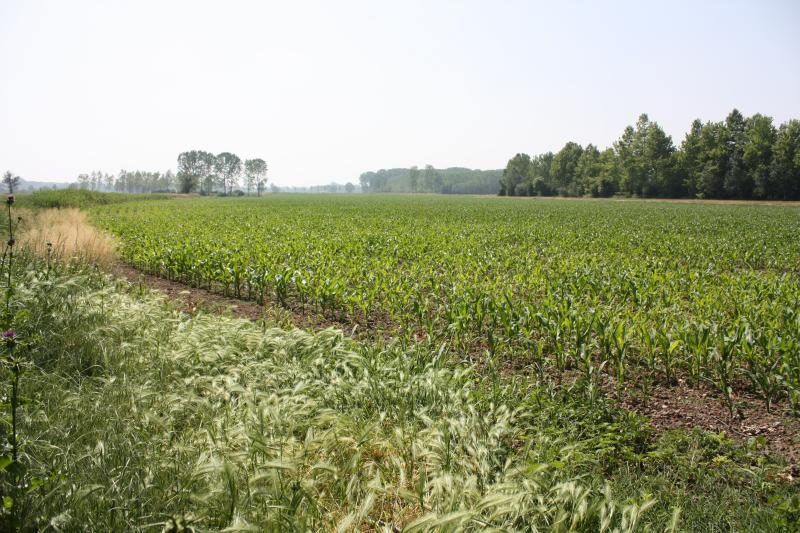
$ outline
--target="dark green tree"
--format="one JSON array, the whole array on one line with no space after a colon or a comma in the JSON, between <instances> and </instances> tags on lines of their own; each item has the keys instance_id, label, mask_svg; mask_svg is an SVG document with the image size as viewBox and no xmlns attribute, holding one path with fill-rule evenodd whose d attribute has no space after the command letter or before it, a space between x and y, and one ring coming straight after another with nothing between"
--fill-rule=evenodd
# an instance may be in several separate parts
<instances>
[{"instance_id":1,"label":"dark green tree","mask_svg":"<svg viewBox=\"0 0 800 533\"><path fill-rule=\"evenodd\" d=\"M725 143L727 159L723 184L723 190L726 197L731 198L750 199L752 195L754 184L752 177L745 168L744 151L747 137L746 130L746 121L744 116L735 108L727 117L725 123L726 134Z\"/></svg>"},{"instance_id":2,"label":"dark green tree","mask_svg":"<svg viewBox=\"0 0 800 533\"><path fill-rule=\"evenodd\" d=\"M500 195L506 195L510 196L519 195L523 195L527 192L525 183L530 171L531 159L529 155L522 153L518 153L508 161L501 180L501 186Z\"/></svg>"},{"instance_id":3,"label":"dark green tree","mask_svg":"<svg viewBox=\"0 0 800 533\"><path fill-rule=\"evenodd\" d=\"M614 145L619 158L622 170L622 191L635 196L664 196L679 195L682 185L675 169L674 146L671 139L656 122L651 122L646 114L641 114L635 128L628 126L621 137Z\"/></svg>"},{"instance_id":4,"label":"dark green tree","mask_svg":"<svg viewBox=\"0 0 800 533\"><path fill-rule=\"evenodd\" d=\"M769 198L788 200L800 200L800 120L795 119L783 124L779 127L773 149L772 178L773 188L768 195Z\"/></svg>"},{"instance_id":5,"label":"dark green tree","mask_svg":"<svg viewBox=\"0 0 800 533\"><path fill-rule=\"evenodd\" d=\"M559 195L578 195L579 175L578 167L584 149L578 144L574 142L568 142L553 158L551 166L551 174L553 182Z\"/></svg>"},{"instance_id":6,"label":"dark green tree","mask_svg":"<svg viewBox=\"0 0 800 533\"><path fill-rule=\"evenodd\" d=\"M601 162L601 152L592 144L588 144L582 152L577 165L577 180L574 187L576 195L580 195L590 194L593 187L596 183L602 167Z\"/></svg>"},{"instance_id":7,"label":"dark green tree","mask_svg":"<svg viewBox=\"0 0 800 533\"><path fill-rule=\"evenodd\" d=\"M773 149L777 136L777 131L773 124L772 118L760 114L756 114L747 119L746 124L745 141L743 149L743 162L753 184L753 196L757 198L767 198L772 190L776 188L774 183L772 183L771 166L773 158Z\"/></svg>"}]
</instances>

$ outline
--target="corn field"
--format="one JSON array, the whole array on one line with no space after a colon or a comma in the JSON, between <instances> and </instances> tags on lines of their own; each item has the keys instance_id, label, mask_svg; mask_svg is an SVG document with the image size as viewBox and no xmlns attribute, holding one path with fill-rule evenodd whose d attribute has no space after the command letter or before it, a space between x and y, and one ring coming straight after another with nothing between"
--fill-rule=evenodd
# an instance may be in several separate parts
<instances>
[{"instance_id":1,"label":"corn field","mask_svg":"<svg viewBox=\"0 0 800 533\"><path fill-rule=\"evenodd\" d=\"M536 365L543 372L579 371L587 376L606 374L622 386L631 380L639 384L671 383L709 384L716 388L732 410L737 390L759 394L768 405L786 401L800 411L800 227L800 208L788 206L701 205L645 202L530 200L485 198L277 196L259 200L201 200L128 203L95 208L94 220L120 237L122 259L150 273L240 298L280 304L297 312L315 312L339 321L407 339L447 345L449 351L468 358L489 355Z\"/></svg>"},{"instance_id":2,"label":"corn field","mask_svg":"<svg viewBox=\"0 0 800 533\"><path fill-rule=\"evenodd\" d=\"M267 328L243 319L179 313L163 297L133 289L94 273L56 266L50 270L29 272L18 286L14 308L28 310L24 321L18 319L20 340L47 332L47 340L27 349L22 394L29 399L22 408L20 464L25 464L24 482L12 489L0 468L0 490L14 496L0 513L0 525L12 515L25 531L496 531L667 531L731 527L749 530L788 525L793 507L782 513L757 501L792 502L792 486L772 482L782 466L753 451L741 451L722 436L683 433L654 440L645 420L631 413L523 379L505 379L466 363L453 366L443 351L409 350L395 344L356 343L333 329L315 333Z\"/></svg>"}]
</instances>

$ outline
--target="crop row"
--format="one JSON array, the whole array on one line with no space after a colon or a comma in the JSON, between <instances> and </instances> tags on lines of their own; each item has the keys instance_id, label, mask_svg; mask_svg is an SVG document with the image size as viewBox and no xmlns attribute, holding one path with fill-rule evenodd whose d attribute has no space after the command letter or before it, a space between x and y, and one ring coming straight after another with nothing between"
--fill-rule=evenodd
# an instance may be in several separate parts
<instances>
[{"instance_id":1,"label":"crop row","mask_svg":"<svg viewBox=\"0 0 800 533\"><path fill-rule=\"evenodd\" d=\"M666 203L545 201L484 198L338 197L288 196L259 200L201 200L136 203L96 208L95 220L121 237L123 259L149 272L243 298L275 301L299 311L312 310L340 320L387 329L400 337L445 342L464 357L484 353L528 360L543 372L549 369L578 371L589 379L603 371L622 383L635 376L637 383L673 382L679 379L712 384L722 392L732 410L736 390L748 389L761 395L769 403L787 398L800 409L800 243L800 210L792 207L670 204Z\"/></svg>"}]
</instances>

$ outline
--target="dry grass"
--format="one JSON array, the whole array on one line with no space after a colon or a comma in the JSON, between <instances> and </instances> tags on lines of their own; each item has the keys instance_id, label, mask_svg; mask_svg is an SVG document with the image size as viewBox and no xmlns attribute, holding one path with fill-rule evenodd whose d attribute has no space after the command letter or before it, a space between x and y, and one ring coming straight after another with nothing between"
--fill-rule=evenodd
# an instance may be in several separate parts
<instances>
[{"instance_id":1,"label":"dry grass","mask_svg":"<svg viewBox=\"0 0 800 533\"><path fill-rule=\"evenodd\" d=\"M112 236L97 229L89 222L86 213L74 208L68 209L49 209L36 212L21 213L22 219L19 238L21 247L45 259L50 254L51 259L59 261L81 260L105 268L112 265L116 257L117 242Z\"/></svg>"}]
</instances>

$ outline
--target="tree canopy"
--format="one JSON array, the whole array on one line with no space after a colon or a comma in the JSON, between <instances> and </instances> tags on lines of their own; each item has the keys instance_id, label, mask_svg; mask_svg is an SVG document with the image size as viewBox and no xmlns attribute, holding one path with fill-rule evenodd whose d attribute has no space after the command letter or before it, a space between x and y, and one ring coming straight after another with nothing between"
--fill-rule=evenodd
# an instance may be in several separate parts
<instances>
[{"instance_id":1,"label":"tree canopy","mask_svg":"<svg viewBox=\"0 0 800 533\"><path fill-rule=\"evenodd\" d=\"M645 114L640 115L635 125L628 126L612 147L601 151L591 143L585 147L570 141L556 154L547 153L532 157L523 153L514 155L506 165L500 184L500 195L517 195L608 196L619 194L638 197L800 200L800 120L791 120L775 129L772 117L757 114L747 118L735 108L724 121L702 123L699 119L694 121L680 146L676 148L671 137Z\"/></svg>"}]
</instances>

